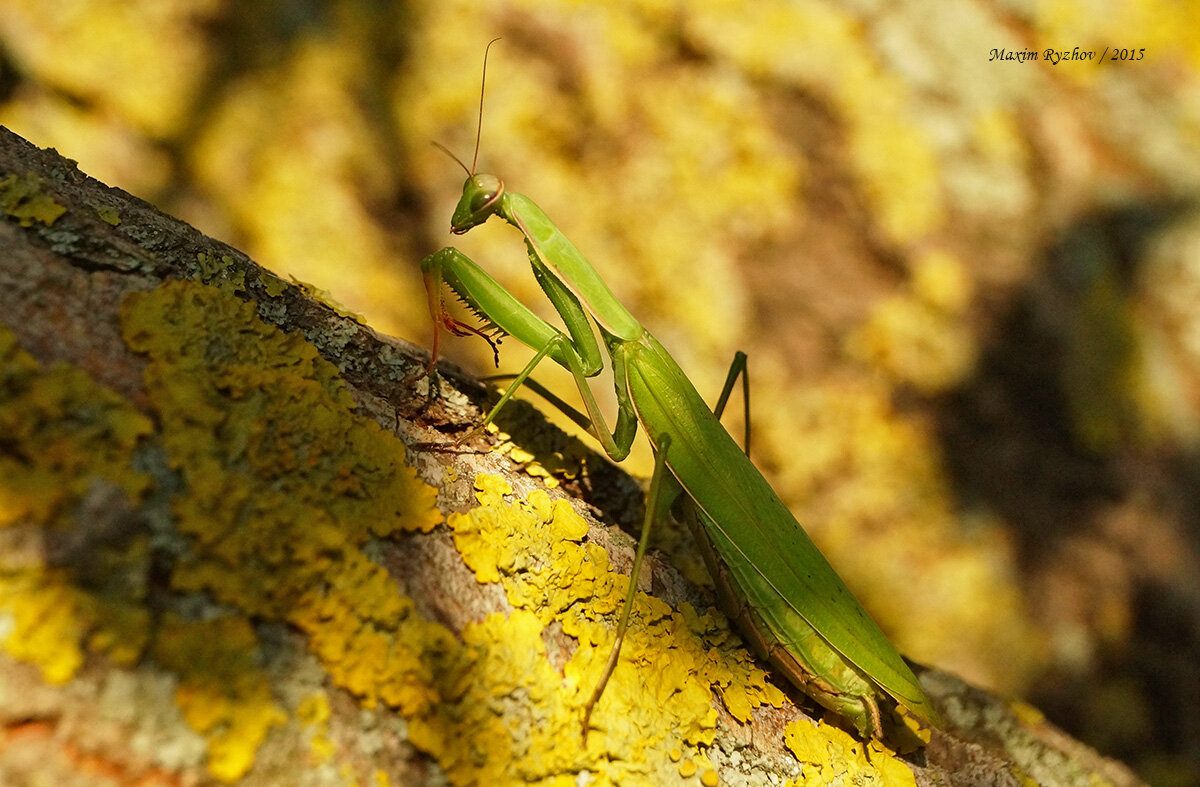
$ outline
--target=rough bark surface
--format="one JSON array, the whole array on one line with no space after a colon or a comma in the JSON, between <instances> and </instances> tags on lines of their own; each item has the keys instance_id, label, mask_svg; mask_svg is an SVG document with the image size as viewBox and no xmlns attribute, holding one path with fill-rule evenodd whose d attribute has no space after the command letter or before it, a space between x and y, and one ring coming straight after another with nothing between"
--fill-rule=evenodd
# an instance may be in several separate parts
<instances>
[{"instance_id":1,"label":"rough bark surface","mask_svg":"<svg viewBox=\"0 0 1200 787\"><path fill-rule=\"evenodd\" d=\"M474 423L487 393L480 382L444 367L436 397L423 384L404 386L427 361L427 351L376 333L310 295L303 287L281 281L242 254L133 197L85 176L71 163L0 128L0 323L43 368L66 363L150 417L143 356L131 348L122 331L121 307L131 293L151 291L167 280L191 280L221 286L255 307L259 319L302 337L339 371L358 410L408 445L408 461L425 481L438 487L437 505L444 514L473 506L472 480L480 471L504 476L521 496L541 486L512 456L488 450L490 437L458 450L449 443ZM101 649L86 648L83 663L57 682L11 647L0 653L0 782L7 784L201 784L220 779L247 784L314 784L357 776L359 783L444 784L443 767L406 737L403 716L385 701L364 711L359 695L314 670L305 634L293 626L251 617L257 635L256 654L281 708L294 708L287 695L298 671L329 693L327 716L286 713L272 725L245 768L213 773L213 731L194 719L180 720L177 671L149 645L122 662ZM977 785L1139 783L1125 767L1101 756L1047 724L1034 709L997 697L933 669L924 669L921 681L946 721L925 749L905 756L917 784ZM0 573L14 576L33 563L64 570L75 582L102 586L111 578L89 561L101 547L119 549L128 542L124 530L172 520L169 498L184 481L165 468L152 475L152 491L135 500L110 486L93 485L72 501L71 528L41 528L31 513L8 518L3 507L6 479L0 477ZM374 557L412 598L418 613L458 634L470 622L511 609L499 585L477 583L443 524L429 532L382 538ZM806 703L756 710L751 724L741 724L713 697L720 718L710 756L724 784L767 783L768 774L809 784L815 765L800 765L783 743L784 726L815 711ZM586 471L549 493L567 499L591 523L588 537L609 551L615 566L628 572L633 540L620 529L637 525L641 491L637 483L593 454L582 461ZM169 578L171 561L148 557L134 597L147 611L151 641L166 611L178 612L182 603ZM651 594L706 607L707 595L687 584L662 556L653 556ZM38 630L36 622L13 627L11 587L0 593L0 631L11 637ZM549 626L543 635L551 663L560 663L575 647L571 638ZM551 429L527 409L511 426L516 444ZM313 754L314 727L342 753L339 770ZM135 718L115 710L108 700L118 684L138 700ZM20 461L10 435L0 434L0 459ZM161 531L184 551L188 540Z\"/></svg>"}]
</instances>

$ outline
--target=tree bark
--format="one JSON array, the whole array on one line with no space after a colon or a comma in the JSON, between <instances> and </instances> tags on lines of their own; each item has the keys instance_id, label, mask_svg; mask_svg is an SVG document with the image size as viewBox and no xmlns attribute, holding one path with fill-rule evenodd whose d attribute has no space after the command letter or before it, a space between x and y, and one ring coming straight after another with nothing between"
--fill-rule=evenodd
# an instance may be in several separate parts
<instances>
[{"instance_id":1,"label":"tree bark","mask_svg":"<svg viewBox=\"0 0 1200 787\"><path fill-rule=\"evenodd\" d=\"M353 779L369 784L569 782L588 772L598 783L720 778L723 784L766 784L769 774L807 784L854 777L898 784L1138 784L1131 772L1054 729L1036 712L928 668L921 681L946 722L925 747L899 754L814 721L816 706L770 687L716 617L703 616L712 601L658 553L641 585L660 601L646 621L681 638L656 663L650 650L626 670L633 703L663 713L660 725L612 713L584 744L570 725L598 670L577 672L579 649L604 655L605 644L579 641L597 620L571 610L620 595L595 544L627 575L641 502L640 485L518 402L495 433L455 444L477 421L488 395L482 383L443 363L435 377L417 381L428 352L371 330L298 283L285 282L237 251L78 171L73 163L0 129L0 566L0 780L5 783L116 784L312 784ZM700 692L709 717L687 716L673 703L685 690L667 680L688 653L713 654L714 671L684 675ZM587 583L556 610L528 597L532 591L562 593L556 584ZM544 526L570 549L540 555L524 535ZM499 540L487 528L512 516L518 529ZM481 503L489 517L451 516Z\"/></svg>"}]
</instances>

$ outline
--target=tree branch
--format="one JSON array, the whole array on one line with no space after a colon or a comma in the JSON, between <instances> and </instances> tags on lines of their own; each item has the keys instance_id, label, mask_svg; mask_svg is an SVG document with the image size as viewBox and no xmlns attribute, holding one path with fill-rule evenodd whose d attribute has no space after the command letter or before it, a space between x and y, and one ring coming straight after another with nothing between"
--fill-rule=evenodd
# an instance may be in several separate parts
<instances>
[{"instance_id":1,"label":"tree branch","mask_svg":"<svg viewBox=\"0 0 1200 787\"><path fill-rule=\"evenodd\" d=\"M656 783L713 770L726 783L765 783L768 773L809 783L855 776L921 784L1138 783L1130 772L1056 731L1035 712L928 669L921 680L947 722L924 749L899 755L809 719L814 706L779 690L741 648L702 590L691 585L660 555L655 559L619 666L586 744L578 738L578 715L603 661L626 579L608 566L630 570L632 539L617 527L637 523L641 492L636 482L517 402L501 423L501 432L459 447L454 440L476 423L488 393L478 381L446 365L431 383L414 381L427 353L377 333L311 293L130 195L88 178L69 161L0 130L0 500L0 697L0 780L65 779L101 772L110 782L292 784L319 767L402 785L427 783L441 770L453 784L575 779L582 771L624 782Z\"/></svg>"}]
</instances>

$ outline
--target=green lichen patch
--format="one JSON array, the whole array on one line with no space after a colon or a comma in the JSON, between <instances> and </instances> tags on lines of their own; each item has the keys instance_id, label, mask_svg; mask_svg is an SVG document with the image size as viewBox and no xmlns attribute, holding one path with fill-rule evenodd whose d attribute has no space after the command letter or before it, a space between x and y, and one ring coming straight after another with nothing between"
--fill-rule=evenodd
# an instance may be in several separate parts
<instances>
[{"instance_id":1,"label":"green lichen patch","mask_svg":"<svg viewBox=\"0 0 1200 787\"><path fill-rule=\"evenodd\" d=\"M67 209L43 191L40 178L34 175L22 176L12 174L0 181L0 210L18 221L22 227L30 227L36 220L50 227Z\"/></svg>"},{"instance_id":2,"label":"green lichen patch","mask_svg":"<svg viewBox=\"0 0 1200 787\"><path fill-rule=\"evenodd\" d=\"M104 205L94 207L97 216L104 222L112 226L117 226L121 223L121 219L117 210L111 206Z\"/></svg>"},{"instance_id":3,"label":"green lichen patch","mask_svg":"<svg viewBox=\"0 0 1200 787\"><path fill-rule=\"evenodd\" d=\"M199 269L200 279L204 283L234 291L244 290L244 278L245 274L243 270L235 270L233 257L229 255L222 255L219 259L215 254L208 252L197 253L197 264Z\"/></svg>"},{"instance_id":4,"label":"green lichen patch","mask_svg":"<svg viewBox=\"0 0 1200 787\"><path fill-rule=\"evenodd\" d=\"M322 303L340 316L355 320L359 322L366 322L366 317L350 310L335 299L330 292L307 282L299 280L294 276L290 276L293 283L304 291L309 297Z\"/></svg>"},{"instance_id":5,"label":"green lichen patch","mask_svg":"<svg viewBox=\"0 0 1200 787\"><path fill-rule=\"evenodd\" d=\"M145 389L162 425L163 445L187 488L173 503L178 529L192 539L191 550L177 562L170 582L180 591L203 591L247 616L285 622L303 631L333 682L357 694L367 706L382 702L415 716L440 699L434 676L451 675L462 649L447 629L420 619L387 571L362 553L368 539L401 531L427 531L440 521L432 490L405 465L403 445L371 420L354 414L354 402L333 366L302 338L259 321L253 306L216 287L177 280L127 298L122 309L124 336L131 347L150 356L145 373ZM249 768L249 758L232 759L213 749L214 763L236 761ZM186 699L195 705L216 702L203 691ZM187 707L188 719L205 718L205 710Z\"/></svg>"},{"instance_id":6,"label":"green lichen patch","mask_svg":"<svg viewBox=\"0 0 1200 787\"><path fill-rule=\"evenodd\" d=\"M287 289L288 285L284 280L264 269L259 271L259 281L263 286L266 293L272 298L280 296Z\"/></svg>"},{"instance_id":7,"label":"green lichen patch","mask_svg":"<svg viewBox=\"0 0 1200 787\"><path fill-rule=\"evenodd\" d=\"M618 667L594 713L586 746L580 736L583 705L595 687L613 641L615 624L630 578L611 571L606 553L595 544L583 542L588 526L568 504L537 490L524 499L508 500L513 490L499 477L481 475L476 481L478 508L449 518L458 548L480 582L501 582L516 612L507 619L495 615L463 636L496 664L474 671L457 710L439 709L439 714L423 723L440 727L438 761L466 782L491 783L518 775L532 783L546 783L586 769L611 782L659 783L677 770L668 756L672 748L705 746L714 740L716 721L711 692L717 689L734 715L748 720L751 708L766 703L780 705L783 698L735 641L722 618L698 614L686 604L678 611L639 591ZM542 631L552 621L580 643L560 675L550 669L543 654ZM501 762L483 755L498 746L510 755ZM476 731L485 730L492 747L483 750Z\"/></svg>"},{"instance_id":8,"label":"green lichen patch","mask_svg":"<svg viewBox=\"0 0 1200 787\"><path fill-rule=\"evenodd\" d=\"M151 423L119 395L94 383L84 372L62 364L44 366L19 348L12 333L0 326L0 528L23 528L41 547L35 550L9 550L0 562L0 616L8 617L8 635L0 645L12 657L38 664L47 682L64 683L74 677L88 651L102 653L118 664L130 664L140 655L147 637L147 614L142 605L147 548L146 535L102 524L106 506L92 501L100 498L109 505L139 500L149 487L149 477L132 469L131 460L139 440L151 431Z\"/></svg>"}]
</instances>

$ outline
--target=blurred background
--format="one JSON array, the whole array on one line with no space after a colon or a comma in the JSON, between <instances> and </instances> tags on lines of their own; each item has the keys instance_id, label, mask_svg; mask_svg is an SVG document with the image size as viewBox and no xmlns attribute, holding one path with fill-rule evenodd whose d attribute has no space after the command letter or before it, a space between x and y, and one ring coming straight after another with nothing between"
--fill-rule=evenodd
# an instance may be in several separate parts
<instances>
[{"instance_id":1,"label":"blurred background","mask_svg":"<svg viewBox=\"0 0 1200 787\"><path fill-rule=\"evenodd\" d=\"M710 397L716 396L735 349L750 353L755 459L850 585L907 655L1039 706L1051 720L1163 786L1200 781L1200 5L1165 0L932 2L636 2L293 0L5 0L0 6L0 122L39 145L55 147L87 171L243 249L268 268L316 285L377 329L428 346L431 333L419 271L420 258L451 241L447 226L464 174L430 140L472 159L484 45L503 35L491 53L479 164L541 205ZM453 241L528 303L542 303L516 231L495 221ZM449 343L445 355L481 374L491 370L491 352L480 340ZM512 340L503 344L503 370L517 370L528 357ZM1093 52L1091 60L1045 61L1046 49ZM570 381L541 370L538 375L574 402ZM992 59L994 51L1037 52L1040 59ZM649 472L644 447L631 469Z\"/></svg>"}]
</instances>

